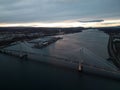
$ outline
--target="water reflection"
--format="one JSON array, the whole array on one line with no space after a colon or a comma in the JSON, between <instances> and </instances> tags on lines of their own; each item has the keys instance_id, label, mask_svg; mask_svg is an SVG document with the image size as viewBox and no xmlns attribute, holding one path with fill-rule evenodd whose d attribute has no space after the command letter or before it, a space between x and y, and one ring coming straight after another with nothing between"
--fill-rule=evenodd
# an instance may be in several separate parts
<instances>
[{"instance_id":1,"label":"water reflection","mask_svg":"<svg viewBox=\"0 0 120 90\"><path fill-rule=\"evenodd\" d=\"M107 61L106 59L109 57L108 53L107 44L108 46L109 35L108 35L101 31L94 29L90 29L79 33L73 34L62 35L63 39L57 41L57 42L50 45L46 47L41 49L33 48L32 49L32 44L28 42L29 43L20 43L24 46L23 48L25 49L20 49L20 44L12 46L6 48L6 49L11 50L27 50L29 58L32 58L33 60L44 61L55 62L52 60L60 59L58 60L62 61L62 59L74 61L79 61L84 60L84 63L87 63L91 65L97 65L99 67L105 67L109 68L114 69L115 67L112 63ZM81 54L81 52L80 52L81 48L84 48ZM39 39L32 41L35 42Z\"/></svg>"}]
</instances>

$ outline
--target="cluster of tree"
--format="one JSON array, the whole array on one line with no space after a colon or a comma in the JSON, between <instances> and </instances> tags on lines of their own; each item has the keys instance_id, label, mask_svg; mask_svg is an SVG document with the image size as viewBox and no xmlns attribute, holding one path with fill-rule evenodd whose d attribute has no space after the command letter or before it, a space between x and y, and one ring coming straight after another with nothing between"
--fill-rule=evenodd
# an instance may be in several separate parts
<instances>
[{"instance_id":1,"label":"cluster of tree","mask_svg":"<svg viewBox=\"0 0 120 90\"><path fill-rule=\"evenodd\" d=\"M113 34L117 34L120 33L120 27L100 27L102 28L97 28L100 30L108 34L115 33Z\"/></svg>"},{"instance_id":2,"label":"cluster of tree","mask_svg":"<svg viewBox=\"0 0 120 90\"><path fill-rule=\"evenodd\" d=\"M84 28L83 27L73 28L49 28L35 27L0 27L0 32L4 32L15 33L22 33L26 34L31 33L36 33L40 32L45 34L52 35L57 33L61 31L62 32L66 33L70 33L81 32Z\"/></svg>"}]
</instances>

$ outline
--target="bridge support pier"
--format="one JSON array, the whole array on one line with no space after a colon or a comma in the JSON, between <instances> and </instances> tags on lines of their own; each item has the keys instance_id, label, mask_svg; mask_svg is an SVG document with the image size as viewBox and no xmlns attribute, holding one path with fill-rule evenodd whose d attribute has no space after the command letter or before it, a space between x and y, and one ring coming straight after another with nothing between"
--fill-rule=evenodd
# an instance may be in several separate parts
<instances>
[{"instance_id":1,"label":"bridge support pier","mask_svg":"<svg viewBox=\"0 0 120 90\"><path fill-rule=\"evenodd\" d=\"M81 64L79 64L78 69L81 73L83 70L83 65Z\"/></svg>"},{"instance_id":2,"label":"bridge support pier","mask_svg":"<svg viewBox=\"0 0 120 90\"><path fill-rule=\"evenodd\" d=\"M26 54L21 55L19 56L21 60L22 59L27 59L28 55Z\"/></svg>"}]
</instances>

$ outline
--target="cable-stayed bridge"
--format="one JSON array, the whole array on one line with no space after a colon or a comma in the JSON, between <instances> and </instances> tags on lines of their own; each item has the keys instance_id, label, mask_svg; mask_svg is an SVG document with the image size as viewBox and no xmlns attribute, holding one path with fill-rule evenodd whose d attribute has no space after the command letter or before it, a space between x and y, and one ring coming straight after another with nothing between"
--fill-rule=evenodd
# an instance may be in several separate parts
<instances>
[{"instance_id":1,"label":"cable-stayed bridge","mask_svg":"<svg viewBox=\"0 0 120 90\"><path fill-rule=\"evenodd\" d=\"M24 41L25 42L18 42L18 44L11 46L11 49L10 47L1 49L1 53L4 53L9 55L16 56L22 58L23 62L25 59L39 62L43 62L48 63L55 64L68 67L76 70L81 71L87 72L94 73L110 77L115 77L116 79L116 77L120 79L120 71L113 65L109 63L105 62L104 62L103 58L100 57L95 54L89 50L85 48L80 48L79 52L80 54L79 58L68 58L60 57L53 55L49 55L41 53L36 53L36 52L33 48L32 49L30 44Z\"/></svg>"}]
</instances>

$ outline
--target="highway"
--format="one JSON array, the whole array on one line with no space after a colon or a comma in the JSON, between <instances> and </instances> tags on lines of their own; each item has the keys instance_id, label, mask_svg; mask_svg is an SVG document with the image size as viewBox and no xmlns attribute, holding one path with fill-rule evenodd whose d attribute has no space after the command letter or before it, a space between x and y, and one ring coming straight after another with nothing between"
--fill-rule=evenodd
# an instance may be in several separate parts
<instances>
[{"instance_id":1,"label":"highway","mask_svg":"<svg viewBox=\"0 0 120 90\"><path fill-rule=\"evenodd\" d=\"M115 50L114 50L113 37L114 36L110 35L108 45L108 51L110 55L110 57L115 65L120 69L120 59L116 54Z\"/></svg>"}]
</instances>

